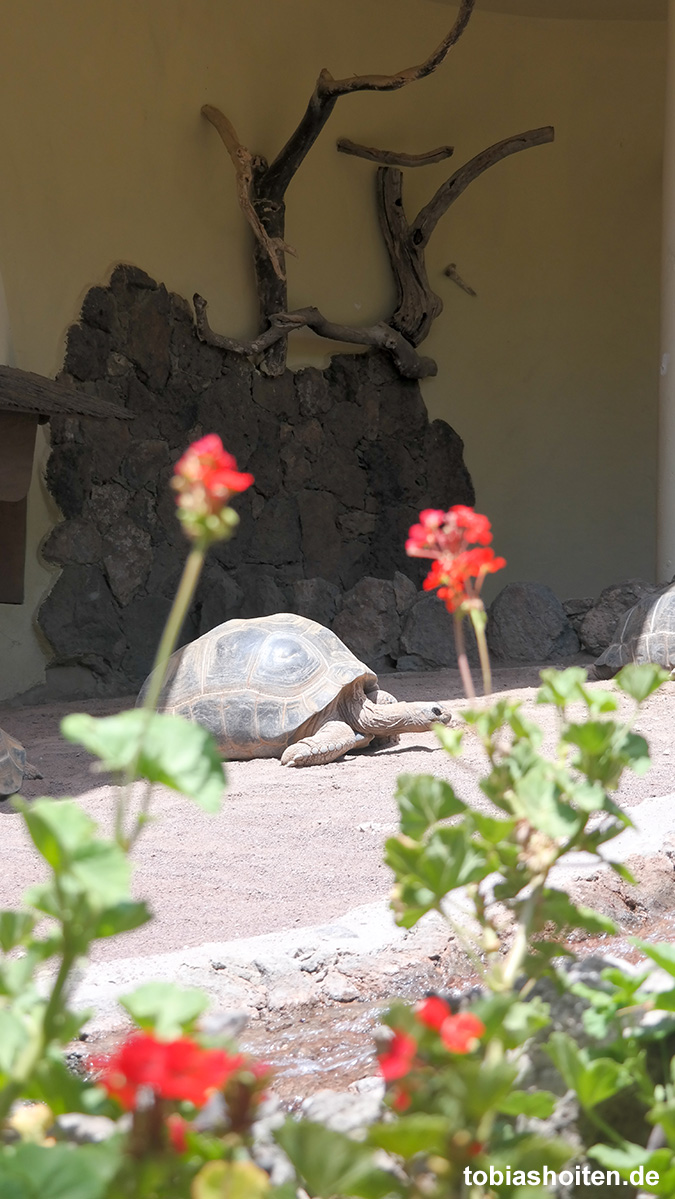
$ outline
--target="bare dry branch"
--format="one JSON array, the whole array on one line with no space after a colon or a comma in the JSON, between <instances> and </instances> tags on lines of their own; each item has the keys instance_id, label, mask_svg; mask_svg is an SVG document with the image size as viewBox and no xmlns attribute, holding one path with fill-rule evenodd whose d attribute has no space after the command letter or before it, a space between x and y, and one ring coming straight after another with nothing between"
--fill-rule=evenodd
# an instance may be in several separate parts
<instances>
[{"instance_id":1,"label":"bare dry branch","mask_svg":"<svg viewBox=\"0 0 675 1199\"><path fill-rule=\"evenodd\" d=\"M463 33L470 19L476 0L461 0L460 10L452 28L432 54L418 66L407 68L392 75L367 75L335 80L327 69L321 72L306 110L298 126L266 172L266 193L277 199L283 196L291 180L328 120L338 98L343 95L359 91L393 91L432 74L441 64Z\"/></svg>"},{"instance_id":2,"label":"bare dry branch","mask_svg":"<svg viewBox=\"0 0 675 1199\"><path fill-rule=\"evenodd\" d=\"M554 129L548 126L532 130L503 140L486 149L458 169L437 191L431 199L420 211L410 227L414 244L422 248L426 246L440 218L475 179L492 166L509 156L524 150L554 141Z\"/></svg>"},{"instance_id":3,"label":"bare dry branch","mask_svg":"<svg viewBox=\"0 0 675 1199\"><path fill-rule=\"evenodd\" d=\"M442 301L430 285L425 262L425 248L440 218L469 185L486 170L508 156L523 150L553 141L555 131L550 127L541 127L504 140L486 149L458 169L437 191L412 222L408 222L403 203L401 170L397 167L379 166L377 173L377 199L379 223L388 253L397 289L396 306L389 323L416 347L426 338L433 322L443 309ZM459 285L471 292L457 274L449 274Z\"/></svg>"},{"instance_id":4,"label":"bare dry branch","mask_svg":"<svg viewBox=\"0 0 675 1199\"><path fill-rule=\"evenodd\" d=\"M462 290L468 295L472 297L476 297L477 293L459 274L455 263L450 263L445 269L443 273L449 278Z\"/></svg>"},{"instance_id":5,"label":"bare dry branch","mask_svg":"<svg viewBox=\"0 0 675 1199\"><path fill-rule=\"evenodd\" d=\"M322 72L319 83L328 96L338 96L356 91L369 90L388 91L397 90L410 83L429 76L441 65L450 50L460 38L468 23L475 5L475 0L461 0L460 10L453 26L446 36L427 59L417 66L406 68L391 76L381 75L353 76L343 80L335 80L326 72Z\"/></svg>"},{"instance_id":6,"label":"bare dry branch","mask_svg":"<svg viewBox=\"0 0 675 1199\"><path fill-rule=\"evenodd\" d=\"M432 359L420 356L402 335L383 322L369 327L354 327L330 322L316 307L308 307L290 312L278 313L270 317L270 327L252 341L238 341L216 333L210 328L206 314L207 302L197 294L193 297L198 337L206 343L247 357L262 354L277 342L288 337L292 331L305 327L324 338L364 346L371 346L389 351L402 377L417 379L433 376L437 373L437 365Z\"/></svg>"},{"instance_id":7,"label":"bare dry branch","mask_svg":"<svg viewBox=\"0 0 675 1199\"><path fill-rule=\"evenodd\" d=\"M270 237L260 221L253 205L252 193L254 168L256 161L255 156L241 143L231 122L218 108L210 105L203 105L201 112L217 130L227 150L235 170L237 199L240 207L256 238L266 252L276 276L283 281L286 277L285 272L284 254L289 253L295 256L297 252L280 238Z\"/></svg>"},{"instance_id":8,"label":"bare dry branch","mask_svg":"<svg viewBox=\"0 0 675 1199\"><path fill-rule=\"evenodd\" d=\"M338 151L383 165L398 167L418 167L437 163L451 157L454 152L454 147L448 146L443 146L433 150L418 154L412 154L369 147L353 142L348 139L342 138L337 141Z\"/></svg>"}]
</instances>

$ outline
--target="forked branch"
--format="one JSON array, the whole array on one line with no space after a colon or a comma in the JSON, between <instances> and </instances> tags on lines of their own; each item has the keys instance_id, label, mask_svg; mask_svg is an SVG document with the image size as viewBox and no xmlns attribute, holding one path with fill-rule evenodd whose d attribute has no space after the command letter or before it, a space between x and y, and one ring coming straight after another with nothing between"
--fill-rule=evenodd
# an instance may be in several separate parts
<instances>
[{"instance_id":1,"label":"forked branch","mask_svg":"<svg viewBox=\"0 0 675 1199\"><path fill-rule=\"evenodd\" d=\"M285 269L284 254L289 253L295 256L297 252L281 238L269 236L254 209L253 194L254 168L261 163L240 141L231 122L219 109L211 105L203 105L201 112L217 130L226 148L235 169L236 191L239 205L256 238L268 256L274 272L279 279L285 279Z\"/></svg>"},{"instance_id":2,"label":"forked branch","mask_svg":"<svg viewBox=\"0 0 675 1199\"><path fill-rule=\"evenodd\" d=\"M253 357L263 354L278 342L287 338L292 331L306 327L323 338L357 345L370 346L385 350L390 354L401 375L406 378L419 379L434 376L437 372L437 365L432 359L418 355L408 341L389 325L383 322L367 327L354 327L331 322L315 306L271 315L269 327L256 338L249 341L240 341L215 333L210 327L206 313L207 302L196 293L193 298L198 336L203 342L246 357Z\"/></svg>"},{"instance_id":3,"label":"forked branch","mask_svg":"<svg viewBox=\"0 0 675 1199\"><path fill-rule=\"evenodd\" d=\"M320 74L306 110L298 126L266 172L266 191L277 200L283 196L291 180L327 122L339 97L359 91L396 91L410 83L429 76L441 65L468 25L476 0L461 0L460 11L450 31L428 58L418 65L404 69L392 75L357 75L344 79L335 79L325 68Z\"/></svg>"},{"instance_id":4,"label":"forked branch","mask_svg":"<svg viewBox=\"0 0 675 1199\"><path fill-rule=\"evenodd\" d=\"M425 260L425 250L438 221L473 181L489 168L510 155L555 140L553 127L541 127L501 141L483 151L461 167L441 186L412 222L408 223L403 204L403 178L400 168L381 166L377 173L377 194L379 223L388 253L397 289L396 308L390 320L391 325L416 346L428 335L433 322L443 309L442 300L430 287ZM460 285L471 292L461 280Z\"/></svg>"}]
</instances>

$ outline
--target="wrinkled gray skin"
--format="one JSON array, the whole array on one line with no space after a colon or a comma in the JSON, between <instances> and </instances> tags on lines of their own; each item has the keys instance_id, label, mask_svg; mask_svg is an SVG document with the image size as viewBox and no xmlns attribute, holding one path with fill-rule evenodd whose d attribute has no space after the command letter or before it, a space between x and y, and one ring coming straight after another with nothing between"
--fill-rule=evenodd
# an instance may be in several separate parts
<instances>
[{"instance_id":1,"label":"wrinkled gray skin","mask_svg":"<svg viewBox=\"0 0 675 1199\"><path fill-rule=\"evenodd\" d=\"M26 762L25 750L21 744L0 728L0 801L19 791L24 778L34 779L43 777L38 770Z\"/></svg>"},{"instance_id":2,"label":"wrinkled gray skin","mask_svg":"<svg viewBox=\"0 0 675 1199\"><path fill-rule=\"evenodd\" d=\"M159 702L159 709L199 722L212 733L223 756L230 759L279 758L284 766L302 766L328 763L355 749L395 743L400 733L428 731L435 723L450 724L452 715L449 703L403 703L379 688L377 678L329 629L296 614L277 614L266 617L226 622L172 655ZM142 702L149 682L145 683L137 702Z\"/></svg>"}]
</instances>

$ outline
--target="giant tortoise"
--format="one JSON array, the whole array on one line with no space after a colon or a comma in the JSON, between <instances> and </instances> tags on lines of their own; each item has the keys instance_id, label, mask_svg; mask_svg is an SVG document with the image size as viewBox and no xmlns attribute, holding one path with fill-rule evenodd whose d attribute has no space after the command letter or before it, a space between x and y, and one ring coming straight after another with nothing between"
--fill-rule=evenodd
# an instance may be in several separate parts
<instances>
[{"instance_id":1,"label":"giant tortoise","mask_svg":"<svg viewBox=\"0 0 675 1199\"><path fill-rule=\"evenodd\" d=\"M24 778L33 779L43 777L34 767L27 763L25 749L20 743L0 728L0 800L18 792Z\"/></svg>"},{"instance_id":2,"label":"giant tortoise","mask_svg":"<svg viewBox=\"0 0 675 1199\"><path fill-rule=\"evenodd\" d=\"M160 710L196 721L212 733L223 756L230 759L279 758L284 766L303 766L328 763L379 738L389 743L399 733L429 730L435 723L449 724L452 716L448 703L403 703L379 688L376 675L352 654L333 632L313 621L295 614L277 614L258 618L229 620L172 654L158 704ZM147 680L138 699L141 704L149 684Z\"/></svg>"},{"instance_id":3,"label":"giant tortoise","mask_svg":"<svg viewBox=\"0 0 675 1199\"><path fill-rule=\"evenodd\" d=\"M675 586L671 585L656 595L649 593L622 616L617 626L612 643L594 663L591 677L603 679L612 677L624 666L630 663L654 663L670 670L675 669Z\"/></svg>"}]
</instances>

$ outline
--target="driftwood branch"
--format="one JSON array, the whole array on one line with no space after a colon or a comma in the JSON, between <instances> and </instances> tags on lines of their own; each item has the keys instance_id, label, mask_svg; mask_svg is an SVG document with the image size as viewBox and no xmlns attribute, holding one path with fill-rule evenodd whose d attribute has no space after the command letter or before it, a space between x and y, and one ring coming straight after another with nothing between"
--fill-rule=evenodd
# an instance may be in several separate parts
<instances>
[{"instance_id":1,"label":"driftwood branch","mask_svg":"<svg viewBox=\"0 0 675 1199\"><path fill-rule=\"evenodd\" d=\"M394 91L432 74L443 62L466 28L475 6L475 0L461 0L461 7L453 27L428 58L418 66L410 67L389 76L383 75L352 76L346 79L334 79L326 69L321 72L306 110L298 126L266 172L266 186L270 195L279 198L283 196L291 180L327 122L339 96L360 91Z\"/></svg>"},{"instance_id":2,"label":"driftwood branch","mask_svg":"<svg viewBox=\"0 0 675 1199\"><path fill-rule=\"evenodd\" d=\"M440 218L474 180L491 167L511 155L530 148L553 142L555 135L553 127L548 126L530 130L499 142L481 152L460 168L440 187L432 198L421 210L411 226L413 239L418 246L426 246Z\"/></svg>"},{"instance_id":3,"label":"driftwood branch","mask_svg":"<svg viewBox=\"0 0 675 1199\"><path fill-rule=\"evenodd\" d=\"M314 306L287 312L273 314L270 318L270 326L255 339L248 341L239 341L216 333L210 328L206 314L207 302L197 294L193 297L198 337L206 343L246 357L251 357L263 354L280 341L285 340L292 331L302 328L308 328L321 337L356 345L371 346L385 350L391 355L398 370L404 378L418 379L434 376L437 372L437 365L431 358L419 356L404 336L383 322L367 327L354 327L331 322Z\"/></svg>"},{"instance_id":4,"label":"driftwood branch","mask_svg":"<svg viewBox=\"0 0 675 1199\"><path fill-rule=\"evenodd\" d=\"M420 64L390 76L378 75L354 76L347 79L334 79L327 69L321 72L303 117L285 145L269 166L265 160L252 154L241 143L230 121L217 109L210 105L203 106L202 111L219 132L235 168L239 203L255 234L254 258L260 311L263 325L270 322L272 314L287 311L287 294L284 253L290 251L285 242L285 194L290 182L327 122L339 96L358 91L392 91L431 74L437 69L465 30L477 0L461 0L459 13L450 31L429 57ZM266 352L259 368L273 376L279 376L285 368L285 340L277 339Z\"/></svg>"},{"instance_id":5,"label":"driftwood branch","mask_svg":"<svg viewBox=\"0 0 675 1199\"><path fill-rule=\"evenodd\" d=\"M429 282L424 255L427 244L440 218L476 178L489 168L510 155L554 140L554 130L550 127L541 127L504 140L486 149L462 166L446 181L412 221L408 222L403 203L401 170L393 167L379 167L377 174L377 203L380 226L388 253L397 289L396 308L389 322L416 347L428 334L433 322L443 309L442 300L432 289Z\"/></svg>"},{"instance_id":6,"label":"driftwood branch","mask_svg":"<svg viewBox=\"0 0 675 1199\"><path fill-rule=\"evenodd\" d=\"M235 170L236 188L238 203L257 240L263 248L268 257L275 275L281 280L285 279L285 267L284 254L289 253L295 256L297 252L280 237L271 237L260 220L254 208L253 195L254 168L259 161L240 141L231 122L219 109L211 105L203 105L201 112L217 130L227 150Z\"/></svg>"},{"instance_id":7,"label":"driftwood branch","mask_svg":"<svg viewBox=\"0 0 675 1199\"><path fill-rule=\"evenodd\" d=\"M337 151L371 161L381 165L401 167L418 167L437 163L451 157L454 152L454 147L448 146L443 146L427 152L416 154L384 150L355 143L348 139L342 138L337 141Z\"/></svg>"},{"instance_id":8,"label":"driftwood branch","mask_svg":"<svg viewBox=\"0 0 675 1199\"><path fill-rule=\"evenodd\" d=\"M475 298L477 293L459 274L455 263L451 263L444 269L443 274L450 279L462 290L468 295Z\"/></svg>"}]
</instances>

